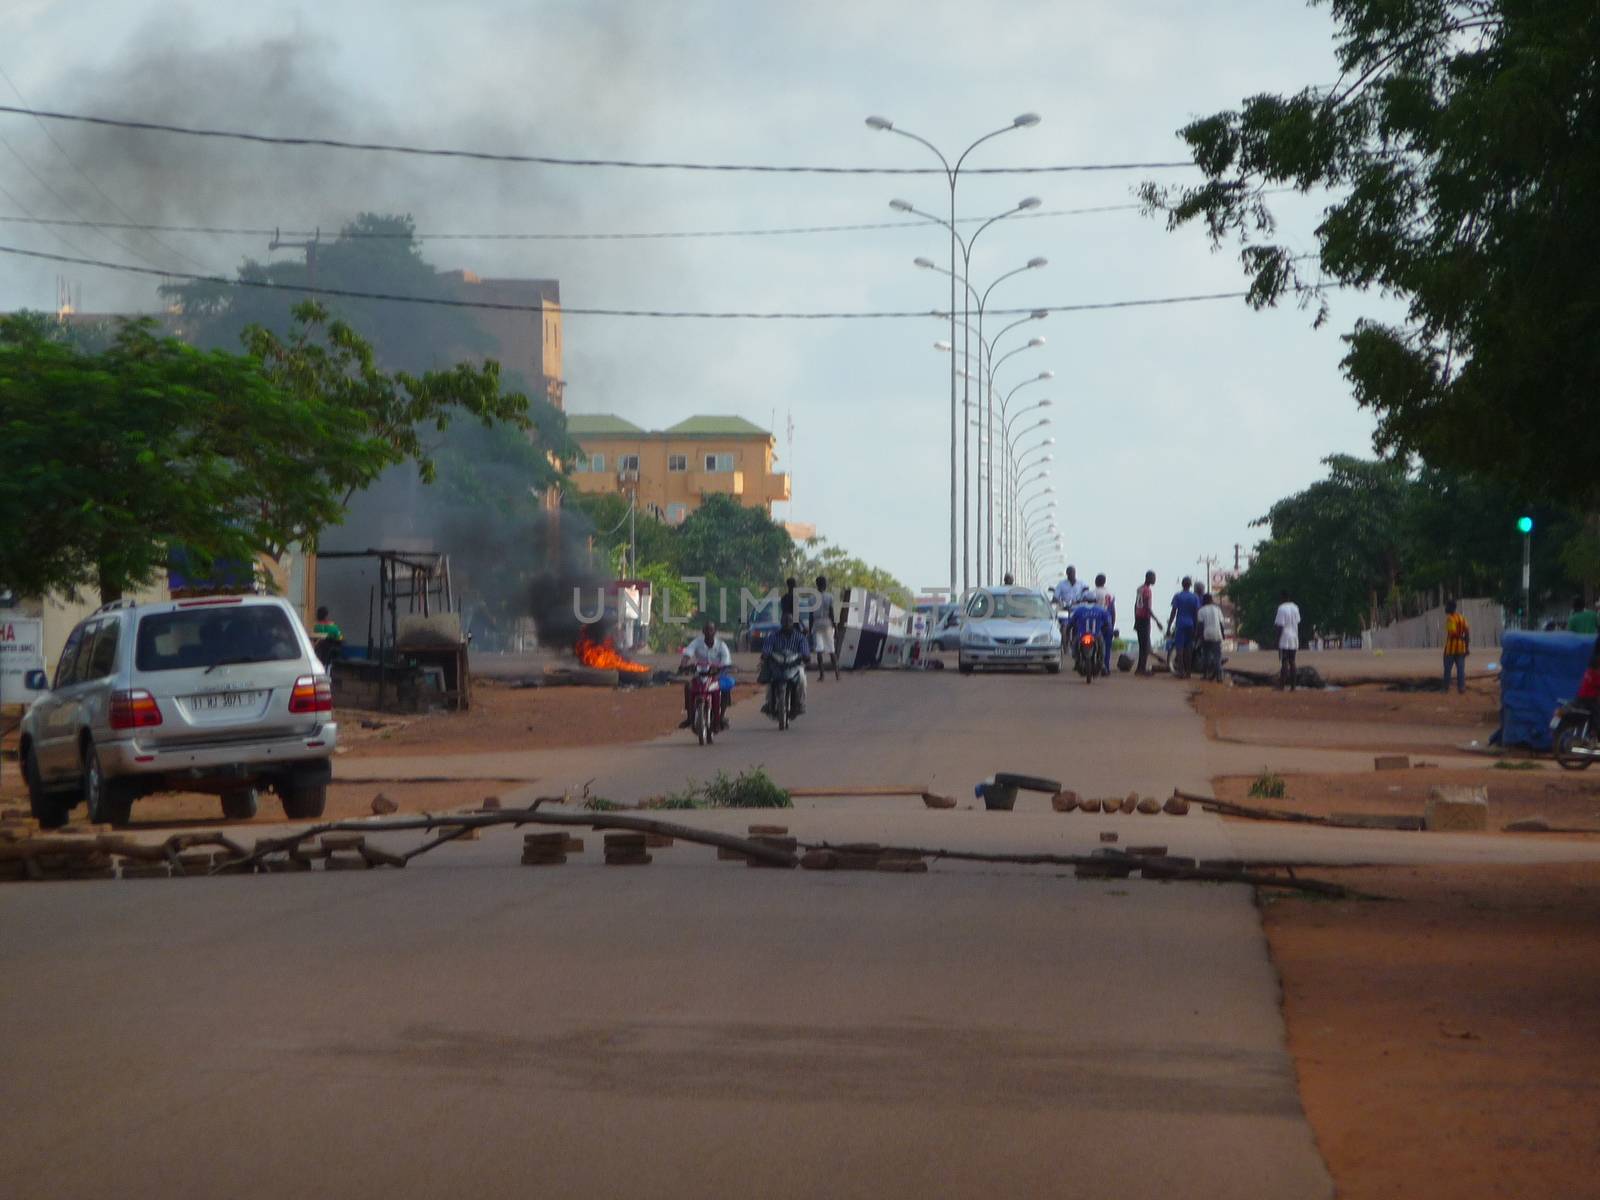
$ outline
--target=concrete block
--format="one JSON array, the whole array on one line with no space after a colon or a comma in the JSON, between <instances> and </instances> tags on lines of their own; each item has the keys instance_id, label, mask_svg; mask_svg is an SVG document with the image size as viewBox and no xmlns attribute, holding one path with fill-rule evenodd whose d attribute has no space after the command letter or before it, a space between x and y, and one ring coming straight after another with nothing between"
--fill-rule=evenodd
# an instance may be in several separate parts
<instances>
[{"instance_id":1,"label":"concrete block","mask_svg":"<svg viewBox=\"0 0 1600 1200\"><path fill-rule=\"evenodd\" d=\"M1078 806L1080 810L1086 813L1100 813L1102 809L1102 805L1100 800L1096 798L1090 798L1086 799L1081 799Z\"/></svg>"},{"instance_id":2,"label":"concrete block","mask_svg":"<svg viewBox=\"0 0 1600 1200\"><path fill-rule=\"evenodd\" d=\"M1121 813L1126 814L1133 814L1137 809L1140 797L1135 793L1131 793L1122 799L1118 807Z\"/></svg>"},{"instance_id":3,"label":"concrete block","mask_svg":"<svg viewBox=\"0 0 1600 1200\"><path fill-rule=\"evenodd\" d=\"M368 864L365 859L357 856L338 854L330 854L324 861L324 869L329 871L344 870L364 870L368 868Z\"/></svg>"},{"instance_id":4,"label":"concrete block","mask_svg":"<svg viewBox=\"0 0 1600 1200\"><path fill-rule=\"evenodd\" d=\"M1056 793L1052 796L1052 808L1057 812L1065 813L1073 811L1081 805L1081 799L1075 791L1064 790Z\"/></svg>"},{"instance_id":5,"label":"concrete block","mask_svg":"<svg viewBox=\"0 0 1600 1200\"><path fill-rule=\"evenodd\" d=\"M1374 757L1374 770L1381 771L1410 769L1410 760L1408 755L1382 755Z\"/></svg>"},{"instance_id":6,"label":"concrete block","mask_svg":"<svg viewBox=\"0 0 1600 1200\"><path fill-rule=\"evenodd\" d=\"M1142 814L1151 815L1158 814L1161 810L1161 804L1152 797L1145 797L1138 800L1136 807L1136 811Z\"/></svg>"},{"instance_id":7,"label":"concrete block","mask_svg":"<svg viewBox=\"0 0 1600 1200\"><path fill-rule=\"evenodd\" d=\"M607 852L605 856L605 865L614 866L648 865L653 861L653 857L648 853L640 851L624 853Z\"/></svg>"},{"instance_id":8,"label":"concrete block","mask_svg":"<svg viewBox=\"0 0 1600 1200\"><path fill-rule=\"evenodd\" d=\"M321 835L320 840L321 848L326 851L357 850L365 844L365 836L359 833L347 832L332 832Z\"/></svg>"},{"instance_id":9,"label":"concrete block","mask_svg":"<svg viewBox=\"0 0 1600 1200\"><path fill-rule=\"evenodd\" d=\"M1190 802L1174 794L1166 800L1162 806L1162 811L1168 815L1182 816L1189 814Z\"/></svg>"},{"instance_id":10,"label":"concrete block","mask_svg":"<svg viewBox=\"0 0 1600 1200\"><path fill-rule=\"evenodd\" d=\"M811 850L801 857L800 862L801 869L814 870L836 870L839 865L839 855L833 850Z\"/></svg>"},{"instance_id":11,"label":"concrete block","mask_svg":"<svg viewBox=\"0 0 1600 1200\"><path fill-rule=\"evenodd\" d=\"M1167 854L1167 845L1130 845L1125 848L1127 855L1146 857L1161 857Z\"/></svg>"},{"instance_id":12,"label":"concrete block","mask_svg":"<svg viewBox=\"0 0 1600 1200\"><path fill-rule=\"evenodd\" d=\"M1488 799L1486 786L1441 786L1431 788L1424 815L1425 828L1430 831L1486 831L1488 823Z\"/></svg>"},{"instance_id":13,"label":"concrete block","mask_svg":"<svg viewBox=\"0 0 1600 1200\"><path fill-rule=\"evenodd\" d=\"M1118 833L1114 831L1102 831L1099 835L1099 840L1103 843L1114 843L1118 841Z\"/></svg>"}]
</instances>

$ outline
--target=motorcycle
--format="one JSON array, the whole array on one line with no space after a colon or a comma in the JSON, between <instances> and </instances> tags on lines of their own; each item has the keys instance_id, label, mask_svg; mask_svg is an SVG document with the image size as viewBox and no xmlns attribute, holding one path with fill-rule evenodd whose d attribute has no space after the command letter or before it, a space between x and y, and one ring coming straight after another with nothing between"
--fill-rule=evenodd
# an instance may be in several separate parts
<instances>
[{"instance_id":1,"label":"motorcycle","mask_svg":"<svg viewBox=\"0 0 1600 1200\"><path fill-rule=\"evenodd\" d=\"M780 730L786 730L791 720L799 711L800 682L804 677L804 657L794 650L767 655L768 687L766 706L763 711L777 721Z\"/></svg>"},{"instance_id":2,"label":"motorcycle","mask_svg":"<svg viewBox=\"0 0 1600 1200\"><path fill-rule=\"evenodd\" d=\"M1588 707L1564 700L1559 704L1551 722L1553 754L1560 767L1569 770L1585 770L1600 754L1600 739L1597 735L1595 715Z\"/></svg>"},{"instance_id":3,"label":"motorcycle","mask_svg":"<svg viewBox=\"0 0 1600 1200\"><path fill-rule=\"evenodd\" d=\"M691 725L700 745L711 745L721 722L722 698L721 669L713 664L703 664L695 666L691 689Z\"/></svg>"},{"instance_id":4,"label":"motorcycle","mask_svg":"<svg viewBox=\"0 0 1600 1200\"><path fill-rule=\"evenodd\" d=\"M1092 684L1095 678L1102 673L1103 665L1101 661L1101 642L1099 637L1091 632L1086 631L1075 636L1073 647L1074 670L1084 677L1086 684Z\"/></svg>"}]
</instances>

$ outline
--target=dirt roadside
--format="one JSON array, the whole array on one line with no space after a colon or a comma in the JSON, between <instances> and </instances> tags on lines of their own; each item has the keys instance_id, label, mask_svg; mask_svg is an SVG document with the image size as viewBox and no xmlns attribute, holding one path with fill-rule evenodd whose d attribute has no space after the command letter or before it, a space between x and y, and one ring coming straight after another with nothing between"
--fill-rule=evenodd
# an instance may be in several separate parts
<instances>
[{"instance_id":1,"label":"dirt roadside","mask_svg":"<svg viewBox=\"0 0 1600 1200\"><path fill-rule=\"evenodd\" d=\"M1265 930L1282 980L1288 1037L1307 1114L1341 1197L1470 1200L1492 1197L1575 1197L1600 1195L1600 1049L1600 863L1551 866L1440 867L1326 871L1320 875L1397 899L1395 903L1336 903L1289 897L1263 901Z\"/></svg>"},{"instance_id":2,"label":"dirt roadside","mask_svg":"<svg viewBox=\"0 0 1600 1200\"><path fill-rule=\"evenodd\" d=\"M615 745L649 740L675 729L682 716L682 690L674 684L639 688L560 687L526 688L491 680L475 683L472 708L468 713L394 714L339 710L340 752L336 757L326 816L335 819L372 815L372 801L380 792L396 803L400 812L435 811L469 805L531 781L480 780L415 783L340 781L339 763L379 757L417 758L417 774L428 774L424 761L435 754ZM166 793L139 800L133 809L134 828L237 826L238 822L223 822L217 797L187 793ZM0 800L26 806L26 793L13 757L0 778ZM248 824L282 824L285 819L275 795L263 794L258 816ZM74 822L82 822L81 808L73 811Z\"/></svg>"}]
</instances>

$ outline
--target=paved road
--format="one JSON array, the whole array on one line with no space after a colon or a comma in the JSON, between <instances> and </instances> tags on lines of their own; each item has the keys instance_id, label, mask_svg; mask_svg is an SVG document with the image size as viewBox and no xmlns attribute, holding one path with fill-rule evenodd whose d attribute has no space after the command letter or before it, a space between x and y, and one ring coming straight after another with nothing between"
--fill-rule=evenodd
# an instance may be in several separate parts
<instances>
[{"instance_id":1,"label":"paved road","mask_svg":"<svg viewBox=\"0 0 1600 1200\"><path fill-rule=\"evenodd\" d=\"M604 868L593 837L582 861L544 872L516 866L516 834L500 830L397 871L0 888L1 1022L7 1033L0 1148L10 1195L441 1195L858 1196L1323 1197L1332 1189L1303 1118L1283 1041L1276 986L1250 896L1243 888L1079 882L1058 872L941 864L926 876L755 871L681 843L645 869ZM745 708L736 734L708 751L680 736L643 749L509 758L551 783L595 776L608 795L641 795L719 766L762 762L789 784L928 782L960 794L995 768L1058 774L1088 793L1204 784L1207 748L1177 689L1120 680L1090 688L1057 679L956 679L883 675L820 688L811 715L781 736ZM1083 848L1114 827L1210 854L1228 849L1214 818L1063 818L1035 803L1014 814L925 810L915 798L821 801L782 817L801 836L1015 849ZM751 818L726 812L690 818L735 829ZM503 773L495 755L475 767Z\"/></svg>"}]
</instances>

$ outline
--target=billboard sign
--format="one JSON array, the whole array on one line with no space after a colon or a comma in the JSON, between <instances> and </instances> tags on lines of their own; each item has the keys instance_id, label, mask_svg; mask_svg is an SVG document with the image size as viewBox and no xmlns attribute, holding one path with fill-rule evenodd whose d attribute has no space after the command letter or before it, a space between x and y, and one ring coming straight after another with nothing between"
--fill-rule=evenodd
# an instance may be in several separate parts
<instances>
[{"instance_id":1,"label":"billboard sign","mask_svg":"<svg viewBox=\"0 0 1600 1200\"><path fill-rule=\"evenodd\" d=\"M43 643L43 621L39 618L12 617L0 612L0 704L30 704L37 694L24 688L24 679L29 670L44 670Z\"/></svg>"}]
</instances>

